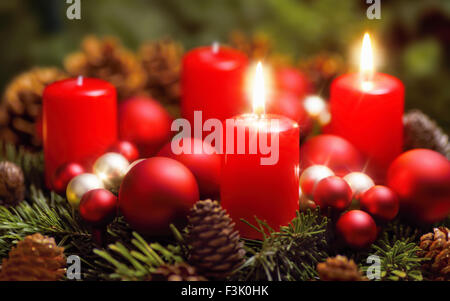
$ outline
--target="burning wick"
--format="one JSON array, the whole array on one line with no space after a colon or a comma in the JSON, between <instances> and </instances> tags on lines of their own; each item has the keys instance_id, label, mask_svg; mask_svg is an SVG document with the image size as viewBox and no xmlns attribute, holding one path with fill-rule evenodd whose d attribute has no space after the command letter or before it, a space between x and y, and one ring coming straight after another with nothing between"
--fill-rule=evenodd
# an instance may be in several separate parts
<instances>
[{"instance_id":1,"label":"burning wick","mask_svg":"<svg viewBox=\"0 0 450 301\"><path fill-rule=\"evenodd\" d=\"M213 41L212 48L212 52L215 54L217 54L219 50L220 46L219 42L215 41L214 43Z\"/></svg>"},{"instance_id":2,"label":"burning wick","mask_svg":"<svg viewBox=\"0 0 450 301\"><path fill-rule=\"evenodd\" d=\"M83 84L83 76L79 75L81 76L78 76L77 80L77 84L78 86L82 86Z\"/></svg>"}]
</instances>

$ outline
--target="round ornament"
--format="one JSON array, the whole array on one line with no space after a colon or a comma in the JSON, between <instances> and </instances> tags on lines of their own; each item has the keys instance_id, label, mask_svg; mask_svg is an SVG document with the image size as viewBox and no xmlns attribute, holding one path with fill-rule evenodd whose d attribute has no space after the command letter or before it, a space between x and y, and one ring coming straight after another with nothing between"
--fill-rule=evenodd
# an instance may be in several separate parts
<instances>
[{"instance_id":1,"label":"round ornament","mask_svg":"<svg viewBox=\"0 0 450 301\"><path fill-rule=\"evenodd\" d=\"M220 154L217 153L215 149L211 144L200 139L186 137L181 140L179 140L168 143L162 148L158 154L158 156L167 157L177 160L186 166L194 175L197 181L199 187L200 197L202 199L210 198L215 199L220 196L220 180L221 158ZM176 155L172 149L172 145L176 145L178 147L187 148L183 152L178 154L178 149Z\"/></svg>"},{"instance_id":2,"label":"round ornament","mask_svg":"<svg viewBox=\"0 0 450 301\"><path fill-rule=\"evenodd\" d=\"M108 190L117 191L120 185L129 165L128 161L125 157L120 154L116 153L106 153L97 159L93 166L93 170L96 175L101 179L104 185Z\"/></svg>"},{"instance_id":3,"label":"round ornament","mask_svg":"<svg viewBox=\"0 0 450 301\"><path fill-rule=\"evenodd\" d=\"M118 141L113 145L109 148L109 152L118 153L125 157L129 162L133 162L139 158L139 152L134 144L130 142L126 141Z\"/></svg>"},{"instance_id":4,"label":"round ornament","mask_svg":"<svg viewBox=\"0 0 450 301\"><path fill-rule=\"evenodd\" d=\"M326 166L322 165L314 165L305 169L302 173L299 181L301 190L304 195L309 198L313 197L314 188L319 181L330 176L334 176L334 172Z\"/></svg>"},{"instance_id":5,"label":"round ornament","mask_svg":"<svg viewBox=\"0 0 450 301\"><path fill-rule=\"evenodd\" d=\"M351 189L347 183L342 178L335 176L331 176L326 178L325 178L318 182L314 191L314 202L322 209L331 208L337 211L343 211L349 207L351 203L352 198L352 193Z\"/></svg>"},{"instance_id":6,"label":"round ornament","mask_svg":"<svg viewBox=\"0 0 450 301\"><path fill-rule=\"evenodd\" d=\"M125 218L132 228L145 235L160 235L167 234L171 223L181 226L186 223L186 216L189 210L199 198L198 187L194 176L189 169L179 162L170 158L158 157L154 157L141 162L135 166L128 172L123 180L119 193L119 207Z\"/></svg>"},{"instance_id":7,"label":"round ornament","mask_svg":"<svg viewBox=\"0 0 450 301\"><path fill-rule=\"evenodd\" d=\"M77 163L69 163L63 165L57 169L53 178L52 184L53 190L55 190L57 193L62 194L66 191L68 183L75 177L85 172L84 167Z\"/></svg>"},{"instance_id":8,"label":"round ornament","mask_svg":"<svg viewBox=\"0 0 450 301\"><path fill-rule=\"evenodd\" d=\"M95 189L91 190L84 194L80 201L79 208L80 215L83 220L89 224L95 227L102 227L107 225L112 222L115 217L117 213L117 206L118 204L117 197L109 191L105 189Z\"/></svg>"},{"instance_id":9,"label":"round ornament","mask_svg":"<svg viewBox=\"0 0 450 301\"><path fill-rule=\"evenodd\" d=\"M377 233L377 229L376 224L372 217L364 211L358 210L352 210L343 214L338 220L336 224L336 228L338 236L345 242L347 246L357 249L362 249L367 247L371 245L376 239Z\"/></svg>"},{"instance_id":10,"label":"round ornament","mask_svg":"<svg viewBox=\"0 0 450 301\"><path fill-rule=\"evenodd\" d=\"M141 157L151 157L171 138L171 124L172 120L167 111L157 102L151 98L141 97L137 97L128 100L120 104L119 109L119 139L133 143L138 149Z\"/></svg>"},{"instance_id":11,"label":"round ornament","mask_svg":"<svg viewBox=\"0 0 450 301\"><path fill-rule=\"evenodd\" d=\"M361 196L360 201L361 210L365 211L372 215L375 219L383 221L388 221L392 220L397 216L399 209L399 201L397 196L395 192L391 189L385 186L378 185L373 187L368 190Z\"/></svg>"},{"instance_id":12,"label":"round ornament","mask_svg":"<svg viewBox=\"0 0 450 301\"><path fill-rule=\"evenodd\" d=\"M305 95L309 92L310 88L310 84L308 80L298 69L290 67L285 67L277 69L275 73L275 78L278 92L287 92L292 94L296 96L298 100L302 100Z\"/></svg>"},{"instance_id":13,"label":"round ornament","mask_svg":"<svg viewBox=\"0 0 450 301\"><path fill-rule=\"evenodd\" d=\"M404 153L394 160L388 171L387 182L389 187L398 195L400 203L400 212L415 221L426 223L431 223L438 222L446 218L450 213L450 161L438 152L426 149L416 149Z\"/></svg>"},{"instance_id":14,"label":"round ornament","mask_svg":"<svg viewBox=\"0 0 450 301\"><path fill-rule=\"evenodd\" d=\"M353 198L355 199L359 199L364 192L376 185L375 184L374 181L367 175L361 172L353 172L344 176L343 179L348 183L352 190Z\"/></svg>"},{"instance_id":15,"label":"round ornament","mask_svg":"<svg viewBox=\"0 0 450 301\"><path fill-rule=\"evenodd\" d=\"M77 176L72 179L67 186L66 193L67 200L74 209L78 209L80 201L83 195L87 192L94 189L100 188L104 188L103 181L102 183L101 179L94 174L89 173L85 173Z\"/></svg>"}]
</instances>

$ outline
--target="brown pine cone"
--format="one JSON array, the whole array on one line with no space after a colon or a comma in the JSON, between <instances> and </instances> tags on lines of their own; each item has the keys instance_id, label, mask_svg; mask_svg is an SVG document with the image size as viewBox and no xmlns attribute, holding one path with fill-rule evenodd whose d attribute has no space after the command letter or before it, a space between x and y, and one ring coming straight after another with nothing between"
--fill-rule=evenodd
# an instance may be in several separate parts
<instances>
[{"instance_id":1,"label":"brown pine cone","mask_svg":"<svg viewBox=\"0 0 450 301\"><path fill-rule=\"evenodd\" d=\"M7 87L4 94L3 101L0 105L0 139L18 145L18 144L33 148L39 148L42 142L36 130L36 122L41 118L42 96L45 87L55 81L65 78L66 74L57 68L34 68L19 75L13 79Z\"/></svg>"},{"instance_id":2,"label":"brown pine cone","mask_svg":"<svg viewBox=\"0 0 450 301\"><path fill-rule=\"evenodd\" d=\"M197 274L195 268L185 263L178 263L171 265L162 265L158 267L156 271L151 274L150 280L155 281L206 281L206 278Z\"/></svg>"},{"instance_id":3,"label":"brown pine cone","mask_svg":"<svg viewBox=\"0 0 450 301\"><path fill-rule=\"evenodd\" d=\"M438 152L450 159L450 145L449 138L438 125L425 114L418 110L412 110L404 115L403 119L404 125L404 149L407 150L418 148L427 148Z\"/></svg>"},{"instance_id":4,"label":"brown pine cone","mask_svg":"<svg viewBox=\"0 0 450 301\"><path fill-rule=\"evenodd\" d=\"M364 281L367 279L362 276L362 272L358 268L355 262L351 260L344 256L339 255L333 258L329 258L324 262L317 264L317 270L319 274L320 280L325 281Z\"/></svg>"},{"instance_id":5,"label":"brown pine cone","mask_svg":"<svg viewBox=\"0 0 450 301\"><path fill-rule=\"evenodd\" d=\"M67 71L73 76L83 75L83 76L99 78L108 81L116 87L119 100L123 100L140 92L144 86L146 79L145 73L134 54L123 47L115 38L109 37L102 39L92 36L88 36L82 41L82 51L70 55L65 59L64 64Z\"/></svg>"},{"instance_id":6,"label":"brown pine cone","mask_svg":"<svg viewBox=\"0 0 450 301\"><path fill-rule=\"evenodd\" d=\"M242 264L244 259L245 251L238 232L233 229L235 225L229 216L217 201L213 201L209 199L197 202L191 210L188 216L189 226L189 232L187 240L190 246L189 263L195 267L203 275L211 279L223 279L232 274L232 272Z\"/></svg>"},{"instance_id":7,"label":"brown pine cone","mask_svg":"<svg viewBox=\"0 0 450 301\"><path fill-rule=\"evenodd\" d=\"M0 281L56 281L62 279L65 273L66 260L64 254L64 248L57 246L53 238L47 237L37 233L26 237L18 243L16 247L13 247L9 253L9 258L2 261L2 268L0 274Z\"/></svg>"},{"instance_id":8,"label":"brown pine cone","mask_svg":"<svg viewBox=\"0 0 450 301\"><path fill-rule=\"evenodd\" d=\"M434 232L423 235L420 239L420 243L419 247L423 250L419 252L419 256L429 259L429 260L425 262L423 266L426 271L428 271L433 279L439 281L450 281L450 230L445 227L440 227L438 228L434 228Z\"/></svg>"},{"instance_id":9,"label":"brown pine cone","mask_svg":"<svg viewBox=\"0 0 450 301\"><path fill-rule=\"evenodd\" d=\"M4 206L13 206L17 204L24 199L25 190L24 177L22 170L20 167L13 163L8 161L2 161L0 164L0 204Z\"/></svg>"},{"instance_id":10,"label":"brown pine cone","mask_svg":"<svg viewBox=\"0 0 450 301\"><path fill-rule=\"evenodd\" d=\"M180 77L181 61L183 53L183 49L181 45L169 39L151 42L142 45L139 51L139 55L143 68L146 72L147 80L144 88L152 97L165 104L175 104L179 102L180 96Z\"/></svg>"}]
</instances>

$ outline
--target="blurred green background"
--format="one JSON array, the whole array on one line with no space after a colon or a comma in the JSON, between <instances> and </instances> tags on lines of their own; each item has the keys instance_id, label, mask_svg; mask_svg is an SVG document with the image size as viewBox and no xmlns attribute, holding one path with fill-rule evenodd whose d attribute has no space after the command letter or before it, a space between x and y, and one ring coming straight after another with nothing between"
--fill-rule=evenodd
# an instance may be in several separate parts
<instances>
[{"instance_id":1,"label":"blurred green background","mask_svg":"<svg viewBox=\"0 0 450 301\"><path fill-rule=\"evenodd\" d=\"M65 0L10 0L0 2L0 62L2 70L0 77L0 88L4 88L8 81L19 72L34 66L61 66L64 56L78 49L83 36L90 33L101 35L116 35L129 48L136 49L141 42L166 37L170 37L181 42L187 49L217 40L226 41L231 31L238 30L248 33L263 32L274 40L275 50L288 54L299 60L319 52L328 51L341 54L349 63L353 61L351 51L366 30L374 34L378 45L382 47L383 60L379 70L397 76L405 83L407 108L419 108L436 120L446 131L450 132L450 17L450 0L381 0L381 20L368 20L366 16L367 5L365 0L170 0L81 0L81 20L67 20L66 15L67 4Z\"/></svg>"}]
</instances>

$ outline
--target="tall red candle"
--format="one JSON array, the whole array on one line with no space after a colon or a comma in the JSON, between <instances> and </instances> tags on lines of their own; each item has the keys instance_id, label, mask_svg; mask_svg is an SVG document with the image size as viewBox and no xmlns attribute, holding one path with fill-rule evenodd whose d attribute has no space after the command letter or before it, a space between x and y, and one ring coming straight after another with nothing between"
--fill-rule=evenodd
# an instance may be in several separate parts
<instances>
[{"instance_id":1,"label":"tall red candle","mask_svg":"<svg viewBox=\"0 0 450 301\"><path fill-rule=\"evenodd\" d=\"M376 182L383 182L387 169L392 161L402 152L403 142L403 127L402 118L404 110L404 87L401 81L390 75L379 73L373 73L373 65L371 55L370 39L366 33L363 45L363 51L361 61L361 73L347 74L339 77L332 82L330 94L330 111L332 117L328 132L344 137L367 156L367 173L373 177Z\"/></svg>"},{"instance_id":2,"label":"tall red candle","mask_svg":"<svg viewBox=\"0 0 450 301\"><path fill-rule=\"evenodd\" d=\"M287 225L294 217L298 208L299 192L299 128L297 123L288 118L279 115L265 114L254 106L254 114L244 114L233 118L233 126L226 125L226 135L227 142L221 174L221 204L229 213L243 237L254 239L261 239L262 235L240 220L243 219L255 225L256 223L255 217L268 223L272 228L277 229L283 225ZM260 147L252 153L250 146L253 137L257 141L257 145L261 146L260 141L265 140L272 144L272 152L278 152L277 160L268 164L260 159L270 157L264 153ZM239 143L245 142L245 151L238 152ZM272 143L273 134L278 138L278 145ZM233 146L229 143L231 139L235 142ZM239 132L246 134L239 137ZM275 121L277 126L272 126ZM231 131L234 136L229 136Z\"/></svg>"},{"instance_id":3,"label":"tall red candle","mask_svg":"<svg viewBox=\"0 0 450 301\"><path fill-rule=\"evenodd\" d=\"M75 162L82 164L86 169L90 169L95 159L106 151L117 139L117 109L116 90L112 85L105 81L98 79L80 77L56 82L46 88L43 95L43 130L46 184L50 187L52 178L57 168L66 163Z\"/></svg>"},{"instance_id":4,"label":"tall red candle","mask_svg":"<svg viewBox=\"0 0 450 301\"><path fill-rule=\"evenodd\" d=\"M214 45L209 47L203 47L197 48L187 53L183 59L181 83L182 95L181 107L182 111L182 116L188 120L193 124L194 116L194 111L202 111L202 117L205 119L215 118L222 120L247 112L248 112L249 106L245 93L244 84L244 79L248 64L248 60L245 54L230 48Z\"/></svg>"}]
</instances>

